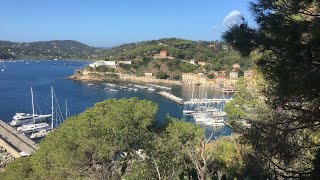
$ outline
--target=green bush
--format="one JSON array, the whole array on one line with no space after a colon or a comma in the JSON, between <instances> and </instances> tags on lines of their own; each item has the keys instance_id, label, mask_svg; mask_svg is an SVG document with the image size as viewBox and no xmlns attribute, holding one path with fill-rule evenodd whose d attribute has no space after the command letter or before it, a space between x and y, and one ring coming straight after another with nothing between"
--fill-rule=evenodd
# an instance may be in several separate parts
<instances>
[{"instance_id":1,"label":"green bush","mask_svg":"<svg viewBox=\"0 0 320 180\"><path fill-rule=\"evenodd\" d=\"M156 75L156 78L159 79L166 79L170 76L168 75L164 72L163 71L159 71Z\"/></svg>"}]
</instances>

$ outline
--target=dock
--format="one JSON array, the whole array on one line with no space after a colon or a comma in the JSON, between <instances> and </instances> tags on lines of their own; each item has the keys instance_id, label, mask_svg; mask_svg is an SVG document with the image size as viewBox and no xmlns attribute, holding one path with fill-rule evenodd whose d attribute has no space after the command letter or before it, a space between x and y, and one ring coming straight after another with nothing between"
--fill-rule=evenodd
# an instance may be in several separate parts
<instances>
[{"instance_id":1,"label":"dock","mask_svg":"<svg viewBox=\"0 0 320 180\"><path fill-rule=\"evenodd\" d=\"M160 92L156 92L159 94L179 104L185 104L189 105L196 104L200 104L217 103L224 103L232 101L232 99L220 98L204 99L193 99L188 101L184 101L183 99L172 94L167 92L162 91Z\"/></svg>"},{"instance_id":2,"label":"dock","mask_svg":"<svg viewBox=\"0 0 320 180\"><path fill-rule=\"evenodd\" d=\"M0 121L0 134L1 140L0 142L4 148L6 148L8 152L11 151L14 156L18 156L17 153L22 154L30 155L32 154L39 148L37 144L22 134L18 132L18 131L7 124L1 120Z\"/></svg>"},{"instance_id":3,"label":"dock","mask_svg":"<svg viewBox=\"0 0 320 180\"><path fill-rule=\"evenodd\" d=\"M184 104L184 100L183 99L172 94L167 92L162 91L160 92L156 92L159 94L175 102L179 104Z\"/></svg>"},{"instance_id":4,"label":"dock","mask_svg":"<svg viewBox=\"0 0 320 180\"><path fill-rule=\"evenodd\" d=\"M184 104L197 104L212 103L224 103L229 102L233 99L227 99L223 98L221 99L217 98L213 98L211 99L195 99L184 102Z\"/></svg>"},{"instance_id":5,"label":"dock","mask_svg":"<svg viewBox=\"0 0 320 180\"><path fill-rule=\"evenodd\" d=\"M171 90L171 87L162 86L153 84L149 84L149 86L152 86L158 88L167 90Z\"/></svg>"}]
</instances>

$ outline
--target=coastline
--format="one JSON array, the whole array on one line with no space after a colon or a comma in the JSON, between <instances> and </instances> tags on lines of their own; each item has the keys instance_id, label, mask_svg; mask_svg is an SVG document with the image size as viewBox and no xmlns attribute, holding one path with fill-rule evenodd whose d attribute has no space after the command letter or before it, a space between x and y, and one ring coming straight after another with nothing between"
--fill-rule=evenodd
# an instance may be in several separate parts
<instances>
[{"instance_id":1,"label":"coastline","mask_svg":"<svg viewBox=\"0 0 320 180\"><path fill-rule=\"evenodd\" d=\"M66 79L70 79L71 80L88 81L92 80L97 81L105 81L107 80L124 81L136 82L149 83L170 84L173 85L179 85L183 84L179 81L164 79L157 79L154 77L149 77L143 76L139 77L137 76L124 74L118 73L106 73L92 72L85 70L81 70L79 69L75 71L74 75L71 76Z\"/></svg>"}]
</instances>

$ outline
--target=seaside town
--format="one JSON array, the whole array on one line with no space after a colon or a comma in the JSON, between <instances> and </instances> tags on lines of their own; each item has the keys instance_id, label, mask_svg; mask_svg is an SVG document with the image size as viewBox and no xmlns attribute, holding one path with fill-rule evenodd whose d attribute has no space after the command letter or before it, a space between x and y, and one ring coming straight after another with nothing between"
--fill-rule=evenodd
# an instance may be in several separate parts
<instances>
[{"instance_id":1,"label":"seaside town","mask_svg":"<svg viewBox=\"0 0 320 180\"><path fill-rule=\"evenodd\" d=\"M212 71L205 73L181 73L181 79L173 81L169 78L165 80L161 81L155 77L155 72L145 72L143 77L139 77L132 75L118 73L114 73L122 77L126 77L130 76L135 78L135 80L140 81L147 81L151 83L152 79L157 82L171 82L180 83L191 84L199 86L204 86L208 88L216 90L220 90L226 93L234 93L236 90L236 86L235 88L236 83L240 77L239 75L239 71L243 71L243 75L244 79L248 80L252 79L253 75L253 70L242 70L240 64L236 63L232 65L232 69L229 73L225 70L216 71ZM92 68L95 69L99 67L106 66L110 68L115 69L123 65L131 65L133 61L110 61L100 60L88 65ZM157 60L158 59L163 59L174 60L174 57L168 55L168 51L162 49L159 54L154 54L153 59ZM208 62L197 61L194 59L189 60L191 61L181 60L185 63L187 63L197 67L202 68L207 65L211 65ZM209 78L208 75L210 76L213 78Z\"/></svg>"}]
</instances>

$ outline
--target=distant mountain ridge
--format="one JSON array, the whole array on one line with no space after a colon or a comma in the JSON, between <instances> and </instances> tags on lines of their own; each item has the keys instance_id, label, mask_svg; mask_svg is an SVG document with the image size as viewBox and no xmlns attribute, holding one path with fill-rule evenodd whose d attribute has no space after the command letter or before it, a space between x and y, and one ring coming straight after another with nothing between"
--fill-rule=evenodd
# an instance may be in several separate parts
<instances>
[{"instance_id":1,"label":"distant mountain ridge","mask_svg":"<svg viewBox=\"0 0 320 180\"><path fill-rule=\"evenodd\" d=\"M43 59L77 59L79 58L84 59L88 59L93 58L97 48L89 46L85 44L72 40L53 40L51 41L47 41L25 42L18 42L4 41L0 41L0 59L12 59L23 58L30 59L28 58Z\"/></svg>"}]
</instances>

